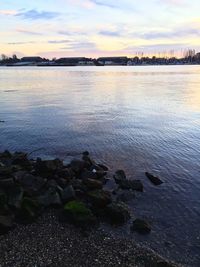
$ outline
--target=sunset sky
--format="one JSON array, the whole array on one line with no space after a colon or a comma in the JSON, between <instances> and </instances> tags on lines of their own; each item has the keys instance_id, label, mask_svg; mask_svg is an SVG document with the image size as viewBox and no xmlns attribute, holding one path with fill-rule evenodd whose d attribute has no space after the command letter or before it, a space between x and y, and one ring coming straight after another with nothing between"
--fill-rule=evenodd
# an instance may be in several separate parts
<instances>
[{"instance_id":1,"label":"sunset sky","mask_svg":"<svg viewBox=\"0 0 200 267\"><path fill-rule=\"evenodd\" d=\"M169 54L173 55L173 49L176 55L188 48L193 48L200 52L200 0L122 0L37 0L33 1L21 0L14 1L12 0L0 1L0 54L4 53L8 55L16 54L20 57L26 55L39 55L47 58L66 56L87 56L94 57L111 55L125 55L132 56L137 54L143 52L147 55L156 55Z\"/></svg>"}]
</instances>

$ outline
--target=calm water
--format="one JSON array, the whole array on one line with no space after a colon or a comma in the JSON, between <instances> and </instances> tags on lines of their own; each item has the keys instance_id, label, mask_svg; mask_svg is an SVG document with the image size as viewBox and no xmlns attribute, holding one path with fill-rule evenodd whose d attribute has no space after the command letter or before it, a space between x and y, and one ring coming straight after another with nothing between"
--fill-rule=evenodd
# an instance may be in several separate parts
<instances>
[{"instance_id":1,"label":"calm water","mask_svg":"<svg viewBox=\"0 0 200 267\"><path fill-rule=\"evenodd\" d=\"M141 237L135 234L130 237L154 249L165 256L186 264L188 266L200 266L200 149L200 66L155 66L153 67L90 67L58 68L0 68L0 119L6 122L0 124L0 150L6 149L30 151L41 148L32 156L59 157L65 160L69 159L68 155L78 153L88 149L94 157L109 165L112 170L120 168L125 169L129 177L142 179L146 191L142 194L137 194L137 198L131 204L134 215L146 218L152 223L153 231L148 237ZM144 175L144 171L150 171L161 177L165 183L159 187L152 186ZM125 228L116 230L117 234L128 236L128 230Z\"/></svg>"}]
</instances>

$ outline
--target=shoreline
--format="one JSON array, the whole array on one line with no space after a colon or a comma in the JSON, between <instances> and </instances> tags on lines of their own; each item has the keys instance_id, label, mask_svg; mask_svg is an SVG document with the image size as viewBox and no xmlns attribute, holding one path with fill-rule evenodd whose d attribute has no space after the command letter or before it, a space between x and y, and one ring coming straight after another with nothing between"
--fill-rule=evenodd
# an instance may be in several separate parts
<instances>
[{"instance_id":1,"label":"shoreline","mask_svg":"<svg viewBox=\"0 0 200 267\"><path fill-rule=\"evenodd\" d=\"M37 246L43 242L51 247L52 238L58 246L65 235L69 236L76 244L73 249L77 250L76 245L80 246L81 251L86 247L82 243L81 232L85 239L89 238L88 250L92 250L94 246L100 248L105 243L105 247L102 251L103 255L98 255L94 252L97 262L94 262L94 257L89 259L88 266L117 266L121 266L121 262L124 261L123 266L177 266L158 256L153 252L147 252L148 250L140 247L129 239L108 236L110 235L103 230L99 228L101 221L116 227L125 224L131 220L130 232L137 232L142 235L150 234L151 230L151 226L148 222L138 218L133 220L127 203L131 199L136 198L134 192L143 193L143 185L140 180L127 180L124 170L117 170L112 178L107 176L109 172L108 168L104 165L97 163L92 159L87 151L83 152L81 159L75 159L66 165L59 159L51 160L43 160L39 158L36 160L29 159L31 153L27 154L22 152L11 153L5 150L0 156L0 183L1 187L0 194L0 200L1 204L0 213L0 231L3 235L0 240L0 251L2 263L1 266L34 266L28 264L33 264L37 266L45 266L46 257L51 259L48 266L62 266L54 262L55 253L41 249L39 251L43 253L41 262L32 262L32 251L37 251ZM86 261L89 255L85 255L85 259L79 256L77 259L73 257L71 261L76 260L70 265L65 259L65 253L70 253L68 250L59 256L63 266L85 266L82 261ZM155 187L163 183L160 179L146 172L147 177ZM105 265L103 263L111 246L113 249L108 259L108 263ZM115 183L115 186L109 190L104 187L108 182ZM127 249L124 250L124 246L129 248L130 251L134 251L134 255L129 255ZM48 212L54 207L54 211ZM109 245L105 241L109 239ZM28 251L24 248L30 247ZM30 243L30 236L33 240ZM116 252L120 254L118 258ZM66 243L67 248L70 244ZM75 263L78 259L79 263ZM20 255L19 260L17 255Z\"/></svg>"},{"instance_id":2,"label":"shoreline","mask_svg":"<svg viewBox=\"0 0 200 267\"><path fill-rule=\"evenodd\" d=\"M30 225L20 225L12 232L0 238L0 267L20 267L24 266L29 267L38 266L43 267L66 266L77 267L84 266L105 267L110 266L115 267L119 266L130 267L136 266L141 267L176 267L181 266L165 259L157 254L156 252L138 245L133 241L127 239L117 238L113 238L103 231L97 228L94 228L89 231L84 231L70 224L64 224L57 220L55 210L49 210L35 222Z\"/></svg>"}]
</instances>

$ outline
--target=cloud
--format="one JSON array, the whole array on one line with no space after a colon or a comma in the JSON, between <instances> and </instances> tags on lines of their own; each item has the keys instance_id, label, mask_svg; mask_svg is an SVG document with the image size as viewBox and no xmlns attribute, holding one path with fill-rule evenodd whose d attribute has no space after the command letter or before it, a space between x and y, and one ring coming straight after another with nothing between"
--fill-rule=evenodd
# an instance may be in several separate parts
<instances>
[{"instance_id":1,"label":"cloud","mask_svg":"<svg viewBox=\"0 0 200 267\"><path fill-rule=\"evenodd\" d=\"M69 40L49 40L48 43L53 44L57 44L68 43L72 42Z\"/></svg>"},{"instance_id":2,"label":"cloud","mask_svg":"<svg viewBox=\"0 0 200 267\"><path fill-rule=\"evenodd\" d=\"M90 0L90 2L98 6L101 6L110 8L114 9L112 8L116 9L114 8L119 8L116 4L110 3L107 2L109 1L95 0Z\"/></svg>"},{"instance_id":3,"label":"cloud","mask_svg":"<svg viewBox=\"0 0 200 267\"><path fill-rule=\"evenodd\" d=\"M16 15L17 13L17 11L15 10L0 10L0 15Z\"/></svg>"},{"instance_id":4,"label":"cloud","mask_svg":"<svg viewBox=\"0 0 200 267\"><path fill-rule=\"evenodd\" d=\"M11 45L18 45L29 44L33 44L37 42L31 41L27 42L11 42L6 44Z\"/></svg>"},{"instance_id":5,"label":"cloud","mask_svg":"<svg viewBox=\"0 0 200 267\"><path fill-rule=\"evenodd\" d=\"M164 32L160 32L156 31L148 32L141 34L136 34L137 36L138 37L149 40L154 39L162 39L179 38L189 36L200 36L200 29L198 28L192 27L188 27L188 28L183 26L183 27L175 29L175 30Z\"/></svg>"},{"instance_id":6,"label":"cloud","mask_svg":"<svg viewBox=\"0 0 200 267\"><path fill-rule=\"evenodd\" d=\"M38 36L43 35L43 33L31 31L22 29L16 29L17 32L29 35L40 35Z\"/></svg>"},{"instance_id":7,"label":"cloud","mask_svg":"<svg viewBox=\"0 0 200 267\"><path fill-rule=\"evenodd\" d=\"M121 35L121 33L117 31L113 31L103 30L98 33L101 35L113 37L120 37Z\"/></svg>"},{"instance_id":8,"label":"cloud","mask_svg":"<svg viewBox=\"0 0 200 267\"><path fill-rule=\"evenodd\" d=\"M44 11L38 11L34 9L30 10L21 12L19 12L16 14L14 15L20 17L24 19L34 20L38 20L45 19L43 20L49 19L53 19L58 17L62 14L58 12Z\"/></svg>"},{"instance_id":9,"label":"cloud","mask_svg":"<svg viewBox=\"0 0 200 267\"><path fill-rule=\"evenodd\" d=\"M70 44L66 47L60 48L63 50L77 50L75 49L81 50L85 50L89 49L92 50L96 50L97 48L95 43L88 41L81 41L83 42L76 41L72 41L68 43Z\"/></svg>"}]
</instances>

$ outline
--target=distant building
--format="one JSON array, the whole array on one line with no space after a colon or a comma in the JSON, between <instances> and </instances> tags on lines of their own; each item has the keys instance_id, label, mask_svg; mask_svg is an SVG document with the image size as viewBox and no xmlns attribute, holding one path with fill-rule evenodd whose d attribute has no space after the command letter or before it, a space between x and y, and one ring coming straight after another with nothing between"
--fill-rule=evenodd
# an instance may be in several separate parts
<instances>
[{"instance_id":1,"label":"distant building","mask_svg":"<svg viewBox=\"0 0 200 267\"><path fill-rule=\"evenodd\" d=\"M127 57L101 57L96 60L101 64L106 65L127 65L127 64L129 60Z\"/></svg>"},{"instance_id":2,"label":"distant building","mask_svg":"<svg viewBox=\"0 0 200 267\"><path fill-rule=\"evenodd\" d=\"M80 57L64 57L66 58L62 58L55 60L56 65L57 64L71 66L81 66L90 65L94 65L94 64L93 60L89 59L90 58Z\"/></svg>"},{"instance_id":3,"label":"distant building","mask_svg":"<svg viewBox=\"0 0 200 267\"><path fill-rule=\"evenodd\" d=\"M23 62L38 63L43 61L44 60L40 57L25 57L21 58L22 63Z\"/></svg>"}]
</instances>

